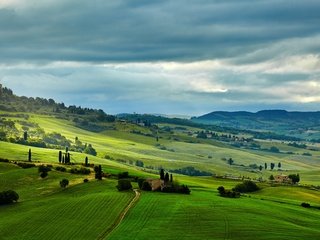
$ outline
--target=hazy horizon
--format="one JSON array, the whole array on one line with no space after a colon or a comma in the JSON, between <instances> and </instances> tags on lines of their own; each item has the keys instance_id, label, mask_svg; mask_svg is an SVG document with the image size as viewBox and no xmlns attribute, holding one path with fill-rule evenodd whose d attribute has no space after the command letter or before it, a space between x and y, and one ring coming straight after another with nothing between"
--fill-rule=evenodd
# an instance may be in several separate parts
<instances>
[{"instance_id":1,"label":"hazy horizon","mask_svg":"<svg viewBox=\"0 0 320 240\"><path fill-rule=\"evenodd\" d=\"M0 1L0 29L2 37L0 41L0 82L5 86L10 88L18 95L51 98L66 104L102 109L108 113L157 113L161 114L197 116L214 111L247 111L254 112L266 109L284 109L290 111L318 111L320 100L320 22L320 2L312 0L302 1L226 1L163 1L159 2L139 1L79 1L47 0L41 1L31 0L27 3L17 0Z\"/></svg>"}]
</instances>

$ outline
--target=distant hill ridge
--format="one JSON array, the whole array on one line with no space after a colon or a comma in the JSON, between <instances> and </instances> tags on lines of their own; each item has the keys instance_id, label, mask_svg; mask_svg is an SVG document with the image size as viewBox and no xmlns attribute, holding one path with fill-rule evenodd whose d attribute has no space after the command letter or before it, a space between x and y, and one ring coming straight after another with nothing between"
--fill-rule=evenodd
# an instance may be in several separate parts
<instances>
[{"instance_id":1,"label":"distant hill ridge","mask_svg":"<svg viewBox=\"0 0 320 240\"><path fill-rule=\"evenodd\" d=\"M234 119L241 117L240 118L246 117L245 118L257 119L272 120L276 119L303 120L315 120L320 118L320 111L310 112L289 111L283 110L262 110L255 113L251 112L243 111L230 112L222 111L217 111L209 113L193 119L202 120L223 120L235 118Z\"/></svg>"}]
</instances>

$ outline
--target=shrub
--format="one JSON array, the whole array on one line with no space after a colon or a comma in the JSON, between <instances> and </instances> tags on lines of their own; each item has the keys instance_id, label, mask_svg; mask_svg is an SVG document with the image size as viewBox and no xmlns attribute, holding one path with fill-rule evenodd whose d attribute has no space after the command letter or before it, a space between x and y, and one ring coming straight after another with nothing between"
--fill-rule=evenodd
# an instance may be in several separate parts
<instances>
[{"instance_id":1,"label":"shrub","mask_svg":"<svg viewBox=\"0 0 320 240\"><path fill-rule=\"evenodd\" d=\"M15 191L11 190L7 190L7 191L0 192L0 205L4 204L8 204L14 202L14 201L17 202L19 198L19 196Z\"/></svg>"},{"instance_id":2,"label":"shrub","mask_svg":"<svg viewBox=\"0 0 320 240\"><path fill-rule=\"evenodd\" d=\"M47 172L51 171L51 168L49 166L41 165L38 167L38 171L39 173L43 172Z\"/></svg>"},{"instance_id":3,"label":"shrub","mask_svg":"<svg viewBox=\"0 0 320 240\"><path fill-rule=\"evenodd\" d=\"M305 208L310 208L312 206L308 203L303 202L302 204L301 202L301 206Z\"/></svg>"},{"instance_id":4,"label":"shrub","mask_svg":"<svg viewBox=\"0 0 320 240\"><path fill-rule=\"evenodd\" d=\"M145 191L151 191L152 189L152 188L149 183L150 182L144 181L142 184L142 185L141 189Z\"/></svg>"},{"instance_id":5,"label":"shrub","mask_svg":"<svg viewBox=\"0 0 320 240\"><path fill-rule=\"evenodd\" d=\"M143 184L145 180L144 178L139 178L137 181L139 188L142 189Z\"/></svg>"},{"instance_id":6,"label":"shrub","mask_svg":"<svg viewBox=\"0 0 320 240\"><path fill-rule=\"evenodd\" d=\"M25 169L35 167L35 164L30 163L18 162L17 165L22 168Z\"/></svg>"},{"instance_id":7,"label":"shrub","mask_svg":"<svg viewBox=\"0 0 320 240\"><path fill-rule=\"evenodd\" d=\"M86 183L90 181L88 179L84 179L83 182Z\"/></svg>"},{"instance_id":8,"label":"shrub","mask_svg":"<svg viewBox=\"0 0 320 240\"><path fill-rule=\"evenodd\" d=\"M127 172L123 172L118 174L118 179L124 179L129 177L129 173Z\"/></svg>"},{"instance_id":9,"label":"shrub","mask_svg":"<svg viewBox=\"0 0 320 240\"><path fill-rule=\"evenodd\" d=\"M244 181L243 183L236 185L236 186L233 190L237 192L243 193L248 192L253 192L259 190L259 188L256 184L256 183L253 182L249 180L250 181Z\"/></svg>"},{"instance_id":10,"label":"shrub","mask_svg":"<svg viewBox=\"0 0 320 240\"><path fill-rule=\"evenodd\" d=\"M228 190L226 189L222 186L218 187L217 189L219 192L220 196L224 197L233 198L238 198L240 197L240 193L234 190L235 189L231 190Z\"/></svg>"},{"instance_id":11,"label":"shrub","mask_svg":"<svg viewBox=\"0 0 320 240\"><path fill-rule=\"evenodd\" d=\"M67 179L62 179L60 182L60 186L63 188L67 187L69 184L69 180Z\"/></svg>"},{"instance_id":12,"label":"shrub","mask_svg":"<svg viewBox=\"0 0 320 240\"><path fill-rule=\"evenodd\" d=\"M117 188L119 191L128 190L132 189L132 186L130 181L126 179L119 179L118 182Z\"/></svg>"},{"instance_id":13,"label":"shrub","mask_svg":"<svg viewBox=\"0 0 320 240\"><path fill-rule=\"evenodd\" d=\"M44 178L48 176L48 173L46 172L41 172L40 175L41 178Z\"/></svg>"},{"instance_id":14,"label":"shrub","mask_svg":"<svg viewBox=\"0 0 320 240\"><path fill-rule=\"evenodd\" d=\"M70 169L70 173L75 174L82 174L87 175L91 173L90 169L85 168L81 167L82 168L74 168Z\"/></svg>"},{"instance_id":15,"label":"shrub","mask_svg":"<svg viewBox=\"0 0 320 240\"><path fill-rule=\"evenodd\" d=\"M57 171L66 172L66 168L65 167L58 166L55 168Z\"/></svg>"},{"instance_id":16,"label":"shrub","mask_svg":"<svg viewBox=\"0 0 320 240\"><path fill-rule=\"evenodd\" d=\"M0 162L10 163L9 162L9 160L7 159L0 158Z\"/></svg>"}]
</instances>

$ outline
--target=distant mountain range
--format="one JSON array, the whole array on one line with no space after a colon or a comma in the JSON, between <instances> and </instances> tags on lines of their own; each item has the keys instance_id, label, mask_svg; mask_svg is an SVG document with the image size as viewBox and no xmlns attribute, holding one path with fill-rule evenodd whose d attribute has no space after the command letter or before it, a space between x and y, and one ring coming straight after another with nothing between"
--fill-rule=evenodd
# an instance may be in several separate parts
<instances>
[{"instance_id":1,"label":"distant mountain range","mask_svg":"<svg viewBox=\"0 0 320 240\"><path fill-rule=\"evenodd\" d=\"M243 111L233 112L215 111L199 117L193 117L192 121L205 124L213 124L225 127L231 127L241 129L248 129L258 131L262 130L265 131L271 131L282 134L288 134L292 136L302 137L306 139L318 139L320 136L320 111L312 112L302 112L294 111L290 112L285 110L263 110L255 113Z\"/></svg>"}]
</instances>

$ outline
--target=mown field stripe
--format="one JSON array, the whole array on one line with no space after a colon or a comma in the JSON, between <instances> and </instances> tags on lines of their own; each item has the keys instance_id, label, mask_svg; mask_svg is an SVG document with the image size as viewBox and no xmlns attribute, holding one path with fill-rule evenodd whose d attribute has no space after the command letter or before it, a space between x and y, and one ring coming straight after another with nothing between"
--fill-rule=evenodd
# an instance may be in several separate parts
<instances>
[{"instance_id":1,"label":"mown field stripe","mask_svg":"<svg viewBox=\"0 0 320 240\"><path fill-rule=\"evenodd\" d=\"M99 240L104 239L110 234L111 234L113 230L117 228L121 223L124 218L128 212L136 203L139 199L141 194L137 189L134 189L135 195L135 196L132 200L127 206L121 213L115 222L104 232L98 237Z\"/></svg>"}]
</instances>

